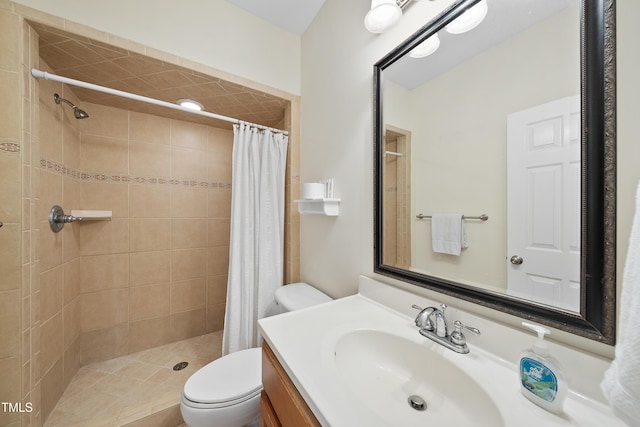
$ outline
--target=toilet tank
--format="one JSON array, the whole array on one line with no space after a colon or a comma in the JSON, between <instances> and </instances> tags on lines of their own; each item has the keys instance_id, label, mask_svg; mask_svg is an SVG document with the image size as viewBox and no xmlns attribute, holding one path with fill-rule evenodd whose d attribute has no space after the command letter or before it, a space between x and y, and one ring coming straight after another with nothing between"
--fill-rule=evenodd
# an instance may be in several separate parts
<instances>
[{"instance_id":1,"label":"toilet tank","mask_svg":"<svg viewBox=\"0 0 640 427\"><path fill-rule=\"evenodd\" d=\"M302 309L326 302L330 301L333 299L305 282L299 282L279 287L275 293L275 299L278 306L279 313L283 313Z\"/></svg>"}]
</instances>

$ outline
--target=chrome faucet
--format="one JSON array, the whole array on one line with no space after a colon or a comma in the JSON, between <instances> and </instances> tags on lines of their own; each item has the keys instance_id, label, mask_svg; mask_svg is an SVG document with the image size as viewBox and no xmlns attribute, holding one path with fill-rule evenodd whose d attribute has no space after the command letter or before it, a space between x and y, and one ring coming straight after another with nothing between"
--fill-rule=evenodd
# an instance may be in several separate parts
<instances>
[{"instance_id":1,"label":"chrome faucet","mask_svg":"<svg viewBox=\"0 0 640 427\"><path fill-rule=\"evenodd\" d=\"M459 320L454 321L454 331L449 335L447 321L445 315L445 311L448 306L442 303L440 309L433 307L422 308L416 305L411 306L420 311L415 320L415 324L420 328L419 333L424 336L456 352L464 354L469 353L469 348L466 342L466 338L462 332L463 328L475 335L480 335L480 330L463 325Z\"/></svg>"}]
</instances>

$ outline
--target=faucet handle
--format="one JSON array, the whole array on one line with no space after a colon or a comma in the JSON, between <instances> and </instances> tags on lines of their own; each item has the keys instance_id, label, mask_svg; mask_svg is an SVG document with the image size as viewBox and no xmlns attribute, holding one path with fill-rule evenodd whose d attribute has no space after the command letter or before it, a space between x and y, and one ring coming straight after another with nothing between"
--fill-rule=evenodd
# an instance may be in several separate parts
<instances>
[{"instance_id":1,"label":"faucet handle","mask_svg":"<svg viewBox=\"0 0 640 427\"><path fill-rule=\"evenodd\" d=\"M454 332L451 333L450 338L451 342L456 345L462 346L466 344L466 338L462 332L462 328L466 330L477 336L482 334L479 329L463 325L458 319L454 323Z\"/></svg>"},{"instance_id":2,"label":"faucet handle","mask_svg":"<svg viewBox=\"0 0 640 427\"><path fill-rule=\"evenodd\" d=\"M467 326L463 324L458 320L454 322L454 325L457 327L459 325L461 329L464 329L468 331L477 336L481 335L481 331L479 329L472 327Z\"/></svg>"}]
</instances>

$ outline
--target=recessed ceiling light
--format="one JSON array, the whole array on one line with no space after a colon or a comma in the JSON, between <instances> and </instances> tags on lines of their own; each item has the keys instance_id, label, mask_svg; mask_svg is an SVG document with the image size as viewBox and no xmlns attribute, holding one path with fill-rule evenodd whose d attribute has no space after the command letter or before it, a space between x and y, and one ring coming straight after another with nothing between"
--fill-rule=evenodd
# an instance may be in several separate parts
<instances>
[{"instance_id":1,"label":"recessed ceiling light","mask_svg":"<svg viewBox=\"0 0 640 427\"><path fill-rule=\"evenodd\" d=\"M182 107L194 110L200 111L204 110L204 106L200 103L196 101L189 99L180 99L176 102Z\"/></svg>"}]
</instances>

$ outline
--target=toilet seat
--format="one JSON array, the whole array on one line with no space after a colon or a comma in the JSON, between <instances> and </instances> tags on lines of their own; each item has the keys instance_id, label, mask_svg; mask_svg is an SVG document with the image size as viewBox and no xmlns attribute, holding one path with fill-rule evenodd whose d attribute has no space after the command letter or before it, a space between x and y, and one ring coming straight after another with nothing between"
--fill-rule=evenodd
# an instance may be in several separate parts
<instances>
[{"instance_id":1,"label":"toilet seat","mask_svg":"<svg viewBox=\"0 0 640 427\"><path fill-rule=\"evenodd\" d=\"M251 394L244 397L240 399L231 401L215 403L204 403L194 402L190 400L185 397L183 391L183 398L182 400L183 404L189 407L199 409L215 409L228 407L238 405L251 399L261 394L262 389L260 389Z\"/></svg>"},{"instance_id":2,"label":"toilet seat","mask_svg":"<svg viewBox=\"0 0 640 427\"><path fill-rule=\"evenodd\" d=\"M215 360L201 368L188 379L183 389L183 402L190 407L199 408L217 408L235 405L253 398L262 391L261 372L261 348L255 348L235 352Z\"/></svg>"}]
</instances>

